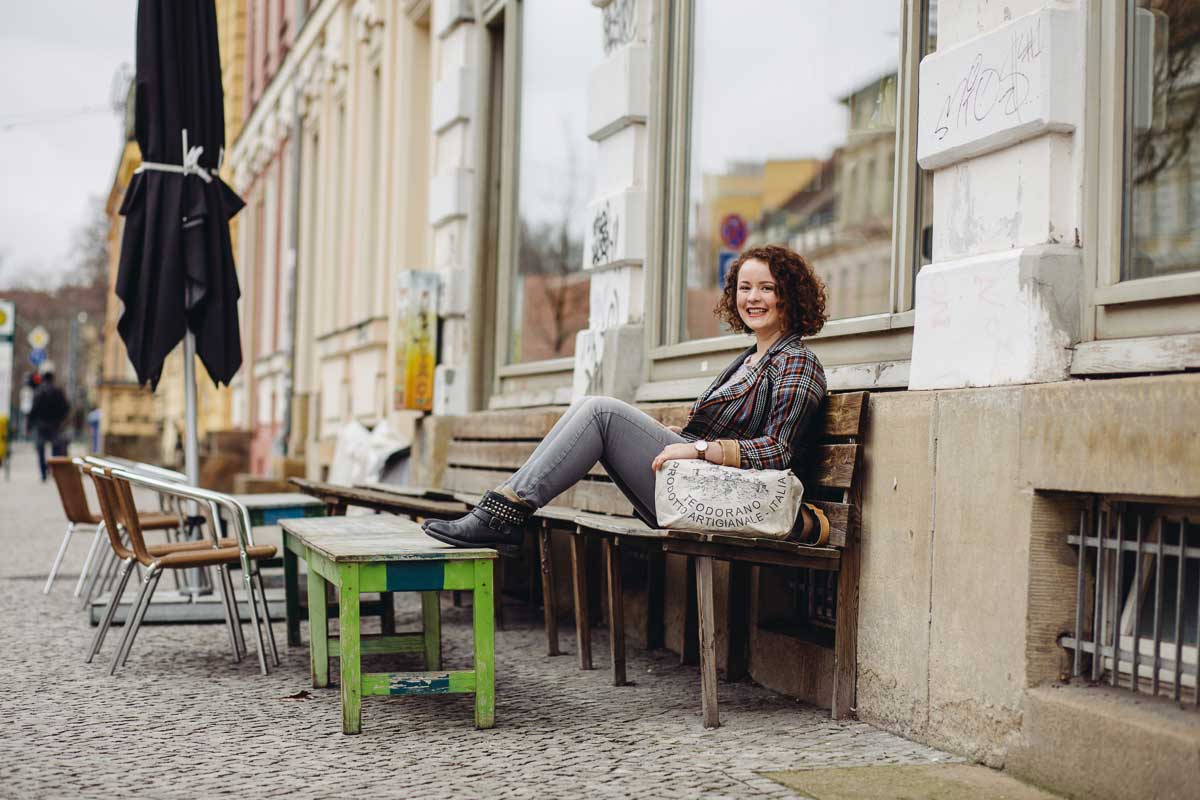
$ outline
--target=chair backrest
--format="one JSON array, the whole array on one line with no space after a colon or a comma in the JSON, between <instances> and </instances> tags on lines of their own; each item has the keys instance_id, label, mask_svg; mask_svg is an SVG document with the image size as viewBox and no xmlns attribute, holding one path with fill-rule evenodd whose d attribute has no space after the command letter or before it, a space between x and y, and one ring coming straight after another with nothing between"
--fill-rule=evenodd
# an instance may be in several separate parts
<instances>
[{"instance_id":1,"label":"chair backrest","mask_svg":"<svg viewBox=\"0 0 1200 800\"><path fill-rule=\"evenodd\" d=\"M109 471L112 482L112 488L129 541L133 551L139 562L147 565L155 560L149 553L145 543L139 515L134 498L132 487L129 481Z\"/></svg>"},{"instance_id":2,"label":"chair backrest","mask_svg":"<svg viewBox=\"0 0 1200 800\"><path fill-rule=\"evenodd\" d=\"M113 480L103 468L89 465L81 465L80 470L91 477L96 490L105 529L114 552L122 561L134 555L125 544L121 537L121 532L125 527L113 489Z\"/></svg>"},{"instance_id":3,"label":"chair backrest","mask_svg":"<svg viewBox=\"0 0 1200 800\"><path fill-rule=\"evenodd\" d=\"M90 524L96 521L90 510L78 466L71 457L55 456L47 460L56 485L65 514L69 522Z\"/></svg>"}]
</instances>

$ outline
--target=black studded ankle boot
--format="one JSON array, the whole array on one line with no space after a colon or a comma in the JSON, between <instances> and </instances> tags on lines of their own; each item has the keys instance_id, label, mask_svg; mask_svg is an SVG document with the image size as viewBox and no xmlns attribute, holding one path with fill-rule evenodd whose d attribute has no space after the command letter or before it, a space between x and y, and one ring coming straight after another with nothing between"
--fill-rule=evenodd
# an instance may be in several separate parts
<instances>
[{"instance_id":1,"label":"black studded ankle boot","mask_svg":"<svg viewBox=\"0 0 1200 800\"><path fill-rule=\"evenodd\" d=\"M535 509L525 504L515 501L497 492L489 491L467 515L453 521L429 520L423 523L423 529L430 536L445 543L464 548L487 547L497 549L502 555L513 556L518 555L524 538L524 524Z\"/></svg>"}]
</instances>

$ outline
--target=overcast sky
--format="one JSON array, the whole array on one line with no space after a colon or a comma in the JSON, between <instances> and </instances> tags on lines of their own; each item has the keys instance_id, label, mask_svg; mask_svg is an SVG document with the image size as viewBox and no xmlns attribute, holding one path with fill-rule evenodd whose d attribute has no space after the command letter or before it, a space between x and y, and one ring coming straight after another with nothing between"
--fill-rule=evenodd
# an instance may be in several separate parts
<instances>
[{"instance_id":1,"label":"overcast sky","mask_svg":"<svg viewBox=\"0 0 1200 800\"><path fill-rule=\"evenodd\" d=\"M136 0L0 0L0 288L26 277L52 281L74 266L68 261L74 232L87 221L90 198L107 196L121 147L121 123L109 108L114 76L122 64L134 65ZM103 110L78 113L99 107Z\"/></svg>"}]
</instances>

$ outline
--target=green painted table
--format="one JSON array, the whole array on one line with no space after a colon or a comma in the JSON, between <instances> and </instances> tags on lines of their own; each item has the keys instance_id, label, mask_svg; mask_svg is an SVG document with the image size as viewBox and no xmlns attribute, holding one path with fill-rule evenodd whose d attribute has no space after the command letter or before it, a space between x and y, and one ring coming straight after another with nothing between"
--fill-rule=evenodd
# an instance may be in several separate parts
<instances>
[{"instance_id":1,"label":"green painted table","mask_svg":"<svg viewBox=\"0 0 1200 800\"><path fill-rule=\"evenodd\" d=\"M494 549L456 549L427 537L416 523L393 515L290 519L281 521L285 552L305 560L308 570L309 633L313 686L319 688L328 687L330 647L336 642L339 661L344 734L361 733L361 700L362 696L455 693L475 693L475 727L488 729L494 725L494 663L493 560L498 556ZM442 671L439 592L443 590L473 591L474 670ZM360 630L360 593L393 591L422 592L423 632L364 636ZM361 673L362 653L423 653L426 671L407 673ZM333 586L338 598L339 636L329 637L325 582Z\"/></svg>"},{"instance_id":2,"label":"green painted table","mask_svg":"<svg viewBox=\"0 0 1200 800\"><path fill-rule=\"evenodd\" d=\"M233 497L248 509L251 527L276 525L287 519L326 516L327 504L318 498L298 492L283 493L237 494ZM298 646L300 642L300 621L307 616L299 601L298 585L299 577L296 557L289 558L285 547L282 562L285 584L287 646ZM281 566L277 558L260 561L260 566L269 568ZM222 508L222 518L228 513ZM224 519L225 524L229 524L228 519Z\"/></svg>"}]
</instances>

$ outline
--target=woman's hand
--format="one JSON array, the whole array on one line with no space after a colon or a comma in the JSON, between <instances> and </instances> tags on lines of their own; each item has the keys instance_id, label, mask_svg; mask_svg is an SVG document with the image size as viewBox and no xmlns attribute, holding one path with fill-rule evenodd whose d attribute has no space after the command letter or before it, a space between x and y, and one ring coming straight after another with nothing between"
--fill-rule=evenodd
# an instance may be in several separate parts
<instances>
[{"instance_id":1,"label":"woman's hand","mask_svg":"<svg viewBox=\"0 0 1200 800\"><path fill-rule=\"evenodd\" d=\"M652 462L652 469L657 472L667 460L680 460L695 459L699 457L699 454L692 443L679 443L666 446Z\"/></svg>"},{"instance_id":2,"label":"woman's hand","mask_svg":"<svg viewBox=\"0 0 1200 800\"><path fill-rule=\"evenodd\" d=\"M681 426L673 425L664 426L671 432L678 434L681 434L682 430Z\"/></svg>"}]
</instances>

